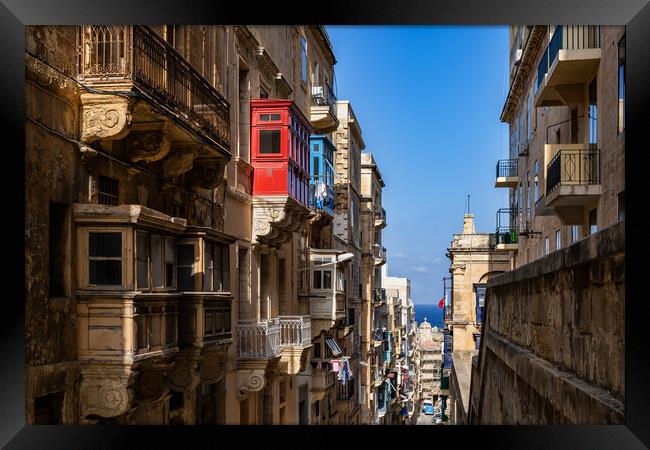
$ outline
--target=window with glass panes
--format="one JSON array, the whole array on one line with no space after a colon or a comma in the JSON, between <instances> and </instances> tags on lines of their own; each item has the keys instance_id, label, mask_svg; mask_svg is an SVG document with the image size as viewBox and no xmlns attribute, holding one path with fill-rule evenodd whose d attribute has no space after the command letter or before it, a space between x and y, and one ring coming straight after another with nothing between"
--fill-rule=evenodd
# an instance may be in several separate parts
<instances>
[{"instance_id":1,"label":"window with glass panes","mask_svg":"<svg viewBox=\"0 0 650 450\"><path fill-rule=\"evenodd\" d=\"M332 265L325 267L327 268L319 269L315 268L312 272L312 289L332 289ZM332 262L332 257L317 257L312 259L312 266L314 267Z\"/></svg>"},{"instance_id":2,"label":"window with glass panes","mask_svg":"<svg viewBox=\"0 0 650 450\"><path fill-rule=\"evenodd\" d=\"M559 229L557 230L556 231L556 250L560 250L561 248L561 230Z\"/></svg>"},{"instance_id":3,"label":"window with glass panes","mask_svg":"<svg viewBox=\"0 0 650 450\"><path fill-rule=\"evenodd\" d=\"M90 285L112 285L117 286L122 285L122 266L123 262L122 253L122 232L88 232L88 256L89 268L88 272L89 276L88 280Z\"/></svg>"},{"instance_id":4,"label":"window with glass panes","mask_svg":"<svg viewBox=\"0 0 650 450\"><path fill-rule=\"evenodd\" d=\"M177 288L181 291L194 291L195 289L194 277L195 273L194 267L196 247L194 243L180 243L176 245L177 259L177 263L176 267L177 275Z\"/></svg>"},{"instance_id":5,"label":"window with glass panes","mask_svg":"<svg viewBox=\"0 0 650 450\"><path fill-rule=\"evenodd\" d=\"M626 41L625 34L618 44L618 132L621 133L625 130L625 43Z\"/></svg>"}]
</instances>

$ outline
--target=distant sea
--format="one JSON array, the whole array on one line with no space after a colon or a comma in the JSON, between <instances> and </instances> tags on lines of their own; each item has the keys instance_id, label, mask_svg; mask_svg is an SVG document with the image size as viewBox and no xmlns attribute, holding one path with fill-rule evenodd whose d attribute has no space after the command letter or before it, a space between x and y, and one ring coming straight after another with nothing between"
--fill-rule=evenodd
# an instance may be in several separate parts
<instances>
[{"instance_id":1,"label":"distant sea","mask_svg":"<svg viewBox=\"0 0 650 450\"><path fill-rule=\"evenodd\" d=\"M436 326L441 329L444 328L443 309L438 307L438 305L426 304L414 304L415 319L418 325L423 322L425 317L432 326Z\"/></svg>"}]
</instances>

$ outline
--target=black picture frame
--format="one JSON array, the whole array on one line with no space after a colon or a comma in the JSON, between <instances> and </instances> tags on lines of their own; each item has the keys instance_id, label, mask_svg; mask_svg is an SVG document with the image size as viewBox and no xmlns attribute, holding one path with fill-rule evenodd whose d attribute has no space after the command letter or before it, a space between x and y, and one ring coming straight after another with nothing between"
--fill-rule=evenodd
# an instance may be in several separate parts
<instances>
[{"instance_id":1,"label":"black picture frame","mask_svg":"<svg viewBox=\"0 0 650 450\"><path fill-rule=\"evenodd\" d=\"M5 288L0 331L0 444L9 448L136 448L141 441L149 448L187 447L200 436L210 447L226 445L235 438L242 443L249 441L258 445L321 447L364 445L374 440L379 445L454 445L487 448L606 448L629 449L650 447L650 353L647 338L645 304L641 283L648 265L645 257L641 227L644 157L648 146L645 134L650 106L650 5L647 0L631 0L624 3L607 0L555 0L543 2L538 0L446 1L422 0L394 2L389 0L335 1L310 4L294 2L270 3L265 7L243 2L229 2L152 0L99 2L72 0L0 0L0 84L2 103L3 192L7 201L3 223L5 227L5 278L12 289ZM626 235L630 244L626 258L625 389L625 426L483 426L411 427L399 434L394 427L221 427L215 428L193 427L25 426L25 381L24 290L24 247L17 236L24 235L24 147L24 54L25 25L100 23L244 23L392 24L477 24L565 23L626 25L626 148L631 149L626 155L627 213ZM362 438L362 444L355 444L356 438Z\"/></svg>"}]
</instances>

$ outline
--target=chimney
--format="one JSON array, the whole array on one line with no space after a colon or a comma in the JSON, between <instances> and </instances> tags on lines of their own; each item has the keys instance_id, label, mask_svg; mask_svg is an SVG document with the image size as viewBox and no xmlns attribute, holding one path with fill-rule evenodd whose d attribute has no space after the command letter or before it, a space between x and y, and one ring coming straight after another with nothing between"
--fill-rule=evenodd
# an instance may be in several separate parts
<instances>
[{"instance_id":1,"label":"chimney","mask_svg":"<svg viewBox=\"0 0 650 450\"><path fill-rule=\"evenodd\" d=\"M474 214L465 214L464 217L462 234L475 234L474 218Z\"/></svg>"}]
</instances>

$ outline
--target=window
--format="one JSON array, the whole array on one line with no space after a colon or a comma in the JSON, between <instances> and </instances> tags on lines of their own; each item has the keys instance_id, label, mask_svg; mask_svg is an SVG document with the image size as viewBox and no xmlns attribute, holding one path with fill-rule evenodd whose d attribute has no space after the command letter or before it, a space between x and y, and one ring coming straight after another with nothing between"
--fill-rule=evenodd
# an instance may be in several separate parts
<instances>
[{"instance_id":1,"label":"window","mask_svg":"<svg viewBox=\"0 0 650 450\"><path fill-rule=\"evenodd\" d=\"M166 278L165 283L165 287L170 288L175 287L176 273L175 274L176 252L176 246L174 240L168 237L165 241L165 250L164 254L165 260L165 272Z\"/></svg>"},{"instance_id":2,"label":"window","mask_svg":"<svg viewBox=\"0 0 650 450\"><path fill-rule=\"evenodd\" d=\"M212 291L213 289L214 259L213 244L206 242L204 245L204 262L203 285L203 291Z\"/></svg>"},{"instance_id":3,"label":"window","mask_svg":"<svg viewBox=\"0 0 650 450\"><path fill-rule=\"evenodd\" d=\"M524 123L523 116L523 111L524 110L520 111L519 120L519 132L518 130L519 139L518 144L519 144L523 141L524 137L523 128Z\"/></svg>"},{"instance_id":4,"label":"window","mask_svg":"<svg viewBox=\"0 0 650 450\"><path fill-rule=\"evenodd\" d=\"M67 239L66 226L68 210L68 206L62 203L50 202L49 207L49 225L48 229L49 235L49 297L60 297L65 295L65 275L64 271L66 260L66 247Z\"/></svg>"},{"instance_id":5,"label":"window","mask_svg":"<svg viewBox=\"0 0 650 450\"><path fill-rule=\"evenodd\" d=\"M307 69L308 65L307 60L307 42L304 36L302 36L301 39L301 44L302 66L302 81L306 83L307 81Z\"/></svg>"},{"instance_id":6,"label":"window","mask_svg":"<svg viewBox=\"0 0 650 450\"><path fill-rule=\"evenodd\" d=\"M626 39L624 35L618 44L618 132L621 133L625 130L625 47Z\"/></svg>"},{"instance_id":7,"label":"window","mask_svg":"<svg viewBox=\"0 0 650 450\"><path fill-rule=\"evenodd\" d=\"M322 270L314 270L312 277L312 289L332 289L332 273L331 269L326 269ZM317 266L325 264L332 262L332 258L314 258L313 262L313 266Z\"/></svg>"},{"instance_id":8,"label":"window","mask_svg":"<svg viewBox=\"0 0 650 450\"><path fill-rule=\"evenodd\" d=\"M544 241L544 255L548 255L550 250L549 241L549 237L547 236Z\"/></svg>"},{"instance_id":9,"label":"window","mask_svg":"<svg viewBox=\"0 0 650 450\"><path fill-rule=\"evenodd\" d=\"M118 205L119 201L119 181L115 179L109 177L103 176L99 176L98 181L98 195L97 199L99 204L114 206Z\"/></svg>"},{"instance_id":10,"label":"window","mask_svg":"<svg viewBox=\"0 0 650 450\"><path fill-rule=\"evenodd\" d=\"M194 281L194 270L195 248L194 244L178 244L176 247L178 257L177 266L177 284L178 290L185 291L191 291L195 290Z\"/></svg>"},{"instance_id":11,"label":"window","mask_svg":"<svg viewBox=\"0 0 650 450\"><path fill-rule=\"evenodd\" d=\"M555 237L556 241L556 250L560 250L561 248L561 230L559 229L557 230L556 231Z\"/></svg>"},{"instance_id":12,"label":"window","mask_svg":"<svg viewBox=\"0 0 650 450\"><path fill-rule=\"evenodd\" d=\"M136 283L138 289L149 289L149 237L148 233L141 231L137 231L136 234Z\"/></svg>"},{"instance_id":13,"label":"window","mask_svg":"<svg viewBox=\"0 0 650 450\"><path fill-rule=\"evenodd\" d=\"M533 199L536 201L538 199L539 195L539 188L538 167L538 163L537 159L534 163L534 195Z\"/></svg>"},{"instance_id":14,"label":"window","mask_svg":"<svg viewBox=\"0 0 650 450\"><path fill-rule=\"evenodd\" d=\"M162 236L154 234L151 237L151 245L150 252L151 256L152 284L152 288L156 289L160 289L164 287L164 274L163 259Z\"/></svg>"},{"instance_id":15,"label":"window","mask_svg":"<svg viewBox=\"0 0 650 450\"><path fill-rule=\"evenodd\" d=\"M589 144L596 144L598 141L598 132L597 128L598 122L597 91L597 77L595 77L589 85L589 109L590 137Z\"/></svg>"},{"instance_id":16,"label":"window","mask_svg":"<svg viewBox=\"0 0 650 450\"><path fill-rule=\"evenodd\" d=\"M579 237L579 226L577 225L573 225L571 228L571 242L574 243L578 241Z\"/></svg>"},{"instance_id":17,"label":"window","mask_svg":"<svg viewBox=\"0 0 650 450\"><path fill-rule=\"evenodd\" d=\"M527 136L528 142L530 142L531 132L532 122L531 101L530 95L528 95L527 100Z\"/></svg>"},{"instance_id":18,"label":"window","mask_svg":"<svg viewBox=\"0 0 650 450\"><path fill-rule=\"evenodd\" d=\"M593 234L597 232L598 231L597 220L597 208L595 208L589 212L589 234Z\"/></svg>"},{"instance_id":19,"label":"window","mask_svg":"<svg viewBox=\"0 0 650 450\"><path fill-rule=\"evenodd\" d=\"M214 269L213 267L214 275L213 291L230 291L229 280L229 272L230 268L229 259L229 246L225 244L215 244L214 247Z\"/></svg>"},{"instance_id":20,"label":"window","mask_svg":"<svg viewBox=\"0 0 650 450\"><path fill-rule=\"evenodd\" d=\"M620 221L624 221L625 219L625 191L622 191L622 192L618 194L618 220Z\"/></svg>"},{"instance_id":21,"label":"window","mask_svg":"<svg viewBox=\"0 0 650 450\"><path fill-rule=\"evenodd\" d=\"M280 153L280 130L259 130L259 154L273 154Z\"/></svg>"},{"instance_id":22,"label":"window","mask_svg":"<svg viewBox=\"0 0 650 450\"><path fill-rule=\"evenodd\" d=\"M531 210L531 199L530 178L530 171L528 171L527 174L527 219L530 223L531 216L530 218Z\"/></svg>"},{"instance_id":23,"label":"window","mask_svg":"<svg viewBox=\"0 0 650 450\"><path fill-rule=\"evenodd\" d=\"M485 300L487 285L483 284L480 285L476 285L476 323L482 323Z\"/></svg>"},{"instance_id":24,"label":"window","mask_svg":"<svg viewBox=\"0 0 650 450\"><path fill-rule=\"evenodd\" d=\"M281 119L281 115L279 114L260 114L260 121L280 121Z\"/></svg>"},{"instance_id":25,"label":"window","mask_svg":"<svg viewBox=\"0 0 650 450\"><path fill-rule=\"evenodd\" d=\"M118 286L122 284L122 232L89 232L89 283L92 285L114 285Z\"/></svg>"}]
</instances>

